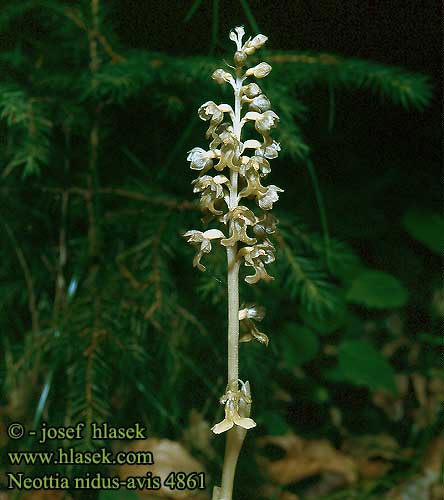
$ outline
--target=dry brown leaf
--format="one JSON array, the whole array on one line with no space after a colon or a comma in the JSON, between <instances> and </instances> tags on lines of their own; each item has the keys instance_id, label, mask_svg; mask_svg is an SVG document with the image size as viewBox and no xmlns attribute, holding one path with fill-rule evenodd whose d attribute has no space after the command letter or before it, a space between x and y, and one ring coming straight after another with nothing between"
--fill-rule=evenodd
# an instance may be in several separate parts
<instances>
[{"instance_id":1,"label":"dry brown leaf","mask_svg":"<svg viewBox=\"0 0 444 500\"><path fill-rule=\"evenodd\" d=\"M426 395L427 387L427 380L422 374L418 373L413 373L411 376L412 383L414 390L416 398L420 406L427 406L427 393Z\"/></svg>"},{"instance_id":2,"label":"dry brown leaf","mask_svg":"<svg viewBox=\"0 0 444 500\"><path fill-rule=\"evenodd\" d=\"M404 398L408 391L409 383L408 377L402 374L397 374L395 380L398 391L398 395L394 395L390 392L385 390L378 390L373 393L373 403L384 411L388 417L393 421L399 421L404 415Z\"/></svg>"},{"instance_id":3,"label":"dry brown leaf","mask_svg":"<svg viewBox=\"0 0 444 500\"><path fill-rule=\"evenodd\" d=\"M293 434L289 434L284 436L268 436L258 440L259 445L264 446L270 444L281 447L287 452L282 459L274 461L269 460L264 457L259 457L258 462L273 480L280 484L287 485L315 475L327 472L336 474L342 476L347 484L354 483L357 479L357 469L355 461L350 457L337 450L326 440L305 440Z\"/></svg>"},{"instance_id":4,"label":"dry brown leaf","mask_svg":"<svg viewBox=\"0 0 444 500\"><path fill-rule=\"evenodd\" d=\"M408 448L401 449L398 443L393 437L386 434L377 434L375 435L366 435L349 438L345 440L341 448L342 451L352 456L355 460L358 466L361 476L365 478L375 478L384 475L393 465L389 462L401 458L409 458L414 451Z\"/></svg>"},{"instance_id":5,"label":"dry brown leaf","mask_svg":"<svg viewBox=\"0 0 444 500\"><path fill-rule=\"evenodd\" d=\"M326 495L331 492L340 488L346 484L344 476L335 473L331 473L327 472L322 474L320 480L315 484L307 488L304 492L304 499L318 499Z\"/></svg>"},{"instance_id":6,"label":"dry brown leaf","mask_svg":"<svg viewBox=\"0 0 444 500\"><path fill-rule=\"evenodd\" d=\"M346 453L351 455L356 458L382 458L386 460L392 460L398 456L399 456L399 445L393 437L386 434L376 434L374 435L365 435L353 437L346 439L342 445L341 450Z\"/></svg>"},{"instance_id":7,"label":"dry brown leaf","mask_svg":"<svg viewBox=\"0 0 444 500\"><path fill-rule=\"evenodd\" d=\"M149 451L153 453L154 465L124 465L118 468L119 475L123 480L131 476L145 476L149 470L153 476L160 476L162 483L171 472L183 472L187 473L196 472L205 472L204 466L191 455L180 443L166 439L150 438L145 440L135 441L125 449L128 451ZM151 498L157 500L208 500L209 496L206 492L185 490L171 490L167 487L162 486L159 490L142 490L137 492L142 496L147 499Z\"/></svg>"},{"instance_id":8,"label":"dry brown leaf","mask_svg":"<svg viewBox=\"0 0 444 500\"><path fill-rule=\"evenodd\" d=\"M422 459L422 474L414 476L404 483L397 486L389 492L386 499L393 500L415 500L421 498L429 500L442 500L444 497L444 486L441 480L442 469L444 464L444 437L439 436L431 440Z\"/></svg>"},{"instance_id":9,"label":"dry brown leaf","mask_svg":"<svg viewBox=\"0 0 444 500\"><path fill-rule=\"evenodd\" d=\"M211 442L214 435L211 430L211 425L203 417L201 413L194 409L191 409L188 427L184 430L182 438L188 449L195 449L202 453L206 457L210 459L215 456L215 452Z\"/></svg>"},{"instance_id":10,"label":"dry brown leaf","mask_svg":"<svg viewBox=\"0 0 444 500\"><path fill-rule=\"evenodd\" d=\"M299 496L293 493L285 491L282 491L281 487L275 486L277 485L267 484L259 489L258 493L260 497L268 498L272 498L276 500L299 500L300 498Z\"/></svg>"},{"instance_id":11,"label":"dry brown leaf","mask_svg":"<svg viewBox=\"0 0 444 500\"><path fill-rule=\"evenodd\" d=\"M420 429L428 426L434 422L437 412L444 402L444 382L438 374L433 375L433 372L431 378L427 380L424 376L418 373L411 374L412 383L419 406L412 413L416 426Z\"/></svg>"},{"instance_id":12,"label":"dry brown leaf","mask_svg":"<svg viewBox=\"0 0 444 500\"><path fill-rule=\"evenodd\" d=\"M283 491L279 496L278 496L276 500L299 500L300 497L297 495L293 493Z\"/></svg>"},{"instance_id":13,"label":"dry brown leaf","mask_svg":"<svg viewBox=\"0 0 444 500\"><path fill-rule=\"evenodd\" d=\"M360 474L364 478L369 479L373 479L384 475L392 468L392 464L383 460L366 459L362 458L358 458L356 461Z\"/></svg>"},{"instance_id":14,"label":"dry brown leaf","mask_svg":"<svg viewBox=\"0 0 444 500\"><path fill-rule=\"evenodd\" d=\"M431 440L424 454L422 461L422 470L426 473L430 471L440 475L444 465L444 437L438 436Z\"/></svg>"}]
</instances>

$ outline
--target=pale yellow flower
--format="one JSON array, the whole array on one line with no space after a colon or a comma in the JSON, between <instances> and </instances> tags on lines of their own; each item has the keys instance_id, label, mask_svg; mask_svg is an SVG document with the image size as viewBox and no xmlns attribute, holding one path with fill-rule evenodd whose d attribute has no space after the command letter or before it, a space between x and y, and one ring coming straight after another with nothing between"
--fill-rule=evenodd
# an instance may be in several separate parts
<instances>
[{"instance_id":1,"label":"pale yellow flower","mask_svg":"<svg viewBox=\"0 0 444 500\"><path fill-rule=\"evenodd\" d=\"M275 203L279 198L278 192L284 192L284 190L274 185L268 185L265 192L259 191L257 194L257 202L260 208L264 210L271 210L273 207L273 203Z\"/></svg>"},{"instance_id":2,"label":"pale yellow flower","mask_svg":"<svg viewBox=\"0 0 444 500\"><path fill-rule=\"evenodd\" d=\"M204 232L193 230L187 231L183 236L188 239L186 241L190 243L197 247L198 247L198 251L193 261L193 266L198 268L199 270L204 271L207 269L199 262L204 253L209 253L212 247L211 244L211 240L224 238L225 236L220 230L216 229L211 229Z\"/></svg>"},{"instance_id":3,"label":"pale yellow flower","mask_svg":"<svg viewBox=\"0 0 444 500\"><path fill-rule=\"evenodd\" d=\"M223 199L226 194L222 186L229 183L229 179L221 174L214 177L208 175L204 175L193 181L194 187L193 192L197 193L201 193L200 203L201 209L205 210L206 209L216 215L222 215L223 211L219 210L214 207L214 203L219 199Z\"/></svg>"},{"instance_id":4,"label":"pale yellow flower","mask_svg":"<svg viewBox=\"0 0 444 500\"><path fill-rule=\"evenodd\" d=\"M190 168L194 170L202 170L207 171L213 167L213 160L216 156L213 151L205 151L203 148L196 147L188 152L187 161L190 161Z\"/></svg>"},{"instance_id":5,"label":"pale yellow flower","mask_svg":"<svg viewBox=\"0 0 444 500\"><path fill-rule=\"evenodd\" d=\"M248 226L253 226L256 222L256 218L253 212L245 206L237 206L226 214L224 218L225 223L231 222L230 226L232 230L232 234L229 238L221 240L221 244L225 246L232 246L238 241L251 245L255 243L257 239L249 237L246 231Z\"/></svg>"},{"instance_id":6,"label":"pale yellow flower","mask_svg":"<svg viewBox=\"0 0 444 500\"><path fill-rule=\"evenodd\" d=\"M247 85L242 87L242 93L248 98L253 98L261 94L262 92L261 88L255 83L251 83Z\"/></svg>"},{"instance_id":7,"label":"pale yellow flower","mask_svg":"<svg viewBox=\"0 0 444 500\"><path fill-rule=\"evenodd\" d=\"M218 69L213 72L212 77L213 80L220 84L224 84L228 82L232 83L234 81L233 77L230 73L225 71L222 69Z\"/></svg>"},{"instance_id":8,"label":"pale yellow flower","mask_svg":"<svg viewBox=\"0 0 444 500\"><path fill-rule=\"evenodd\" d=\"M247 55L251 55L255 53L254 52L262 47L268 39L268 37L262 34L257 34L252 40L248 40L244 45L242 49Z\"/></svg>"},{"instance_id":9,"label":"pale yellow flower","mask_svg":"<svg viewBox=\"0 0 444 500\"><path fill-rule=\"evenodd\" d=\"M248 382L243 383L241 380L241 390L237 390L233 383L231 388L227 388L227 390L220 400L221 403L225 405L225 417L222 421L215 425L211 429L216 435L227 431L237 425L245 429L250 429L256 426L256 424L253 419L241 416L239 412L246 406L251 405L251 396Z\"/></svg>"},{"instance_id":10,"label":"pale yellow flower","mask_svg":"<svg viewBox=\"0 0 444 500\"><path fill-rule=\"evenodd\" d=\"M272 68L269 64L265 62L261 62L261 63L253 67L248 69L246 72L246 76L254 76L257 78L263 78L265 77L271 72Z\"/></svg>"},{"instance_id":11,"label":"pale yellow flower","mask_svg":"<svg viewBox=\"0 0 444 500\"><path fill-rule=\"evenodd\" d=\"M250 284L254 284L260 280L269 281L273 280L274 278L268 274L264 266L275 261L274 252L274 247L268 239L265 239L264 241L253 246L247 246L240 249L238 253L238 257L244 257L245 261L245 266L253 267L255 271L255 275L249 275L245 277L245 281Z\"/></svg>"}]
</instances>

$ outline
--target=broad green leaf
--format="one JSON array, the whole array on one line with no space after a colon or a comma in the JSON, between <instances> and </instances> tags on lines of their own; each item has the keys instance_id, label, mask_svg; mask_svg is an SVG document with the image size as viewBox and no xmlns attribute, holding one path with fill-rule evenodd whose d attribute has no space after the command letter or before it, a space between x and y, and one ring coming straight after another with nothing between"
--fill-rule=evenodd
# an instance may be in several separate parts
<instances>
[{"instance_id":1,"label":"broad green leaf","mask_svg":"<svg viewBox=\"0 0 444 500\"><path fill-rule=\"evenodd\" d=\"M408 292L398 279L392 275L381 271L369 270L358 275L353 281L348 292L346 297L348 301L371 308L381 309L388 308L395 308L404 306L408 299Z\"/></svg>"},{"instance_id":2,"label":"broad green leaf","mask_svg":"<svg viewBox=\"0 0 444 500\"><path fill-rule=\"evenodd\" d=\"M403 216L403 226L410 236L419 241L429 248L432 251L440 255L444 254L444 216L436 213L417 210L410 210Z\"/></svg>"},{"instance_id":3,"label":"broad green leaf","mask_svg":"<svg viewBox=\"0 0 444 500\"><path fill-rule=\"evenodd\" d=\"M395 380L395 372L385 357L372 346L368 341L360 340L354 341L345 341L340 344L338 350L338 366L339 372L343 374L346 380L358 386L362 385L372 390L383 389L387 389L396 395L397 391Z\"/></svg>"},{"instance_id":4,"label":"broad green leaf","mask_svg":"<svg viewBox=\"0 0 444 500\"><path fill-rule=\"evenodd\" d=\"M287 323L283 329L283 334L281 338L282 355L285 362L288 367L291 367L303 364L311 360L316 356L319 349L319 341L315 333L314 333L308 328L296 323Z\"/></svg>"},{"instance_id":5,"label":"broad green leaf","mask_svg":"<svg viewBox=\"0 0 444 500\"><path fill-rule=\"evenodd\" d=\"M325 336L330 335L343 326L347 319L347 308L345 303L342 299L333 310L329 310L321 317L308 311L304 308L300 307L298 311L299 316L305 324L319 334Z\"/></svg>"}]
</instances>

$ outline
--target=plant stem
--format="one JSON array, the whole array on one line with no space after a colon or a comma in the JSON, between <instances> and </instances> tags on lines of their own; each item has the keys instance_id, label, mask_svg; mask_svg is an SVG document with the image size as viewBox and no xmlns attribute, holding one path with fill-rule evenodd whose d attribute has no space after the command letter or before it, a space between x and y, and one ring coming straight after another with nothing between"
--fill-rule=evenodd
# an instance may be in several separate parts
<instances>
[{"instance_id":1,"label":"plant stem","mask_svg":"<svg viewBox=\"0 0 444 500\"><path fill-rule=\"evenodd\" d=\"M228 280L228 386L233 386L237 388L239 375L238 369L239 321L238 317L239 303L238 283L239 263L236 259L237 249L237 244L227 248ZM246 431L236 426L227 432L227 436L225 454L222 475L221 489L219 500L232 500L232 495L235 471L238 458Z\"/></svg>"},{"instance_id":2,"label":"plant stem","mask_svg":"<svg viewBox=\"0 0 444 500\"><path fill-rule=\"evenodd\" d=\"M227 248L227 261L228 271L227 275L228 289L228 384L234 384L237 388L237 383L239 376L238 360L239 342L239 296L238 285L239 263L236 259L237 251L237 244Z\"/></svg>"},{"instance_id":3,"label":"plant stem","mask_svg":"<svg viewBox=\"0 0 444 500\"><path fill-rule=\"evenodd\" d=\"M239 268L240 263L237 259L237 244L227 248L228 315L228 387L238 388L239 370ZM221 484L218 500L232 500L233 485L236 467L240 451L246 434L246 429L235 426L227 432L227 436ZM235 106L233 124L233 131L240 142L241 129L240 125L241 117L241 93L242 80L239 76L236 80L235 92ZM229 210L233 210L238 204L238 173L231 170L230 182ZM234 232L230 224L230 235Z\"/></svg>"}]
</instances>

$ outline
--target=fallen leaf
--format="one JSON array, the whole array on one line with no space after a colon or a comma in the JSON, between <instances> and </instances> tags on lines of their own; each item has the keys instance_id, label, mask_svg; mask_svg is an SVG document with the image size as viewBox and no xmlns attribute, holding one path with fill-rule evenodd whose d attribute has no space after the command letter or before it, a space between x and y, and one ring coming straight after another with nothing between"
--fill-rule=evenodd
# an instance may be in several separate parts
<instances>
[{"instance_id":1,"label":"fallen leaf","mask_svg":"<svg viewBox=\"0 0 444 500\"><path fill-rule=\"evenodd\" d=\"M413 373L411 376L412 383L414 390L416 398L421 407L427 405L427 397L426 393L427 387L427 380L422 374L418 373Z\"/></svg>"},{"instance_id":2,"label":"fallen leaf","mask_svg":"<svg viewBox=\"0 0 444 500\"><path fill-rule=\"evenodd\" d=\"M341 448L342 451L353 456L355 458L382 458L386 460L392 460L399 456L399 445L393 437L386 434L377 434L375 435L363 435L349 438L345 440Z\"/></svg>"},{"instance_id":3,"label":"fallen leaf","mask_svg":"<svg viewBox=\"0 0 444 500\"><path fill-rule=\"evenodd\" d=\"M285 491L282 491L281 487L276 485L268 484L259 489L258 494L261 497L268 498L272 498L275 500L300 500L299 496L293 493Z\"/></svg>"},{"instance_id":4,"label":"fallen leaf","mask_svg":"<svg viewBox=\"0 0 444 500\"><path fill-rule=\"evenodd\" d=\"M384 475L392 468L392 464L383 460L365 459L356 459L357 465L359 469L360 474L363 478L370 479L374 479L380 477Z\"/></svg>"},{"instance_id":5,"label":"fallen leaf","mask_svg":"<svg viewBox=\"0 0 444 500\"><path fill-rule=\"evenodd\" d=\"M202 453L206 457L210 459L215 456L215 452L211 442L214 435L211 430L211 426L209 422L204 419L201 413L194 409L190 411L189 423L183 433L182 438L187 448L196 450Z\"/></svg>"},{"instance_id":6,"label":"fallen leaf","mask_svg":"<svg viewBox=\"0 0 444 500\"><path fill-rule=\"evenodd\" d=\"M328 472L342 476L347 484L354 483L357 479L357 469L355 461L350 457L337 450L326 440L305 440L293 434L288 434L284 436L267 436L258 440L259 446L272 445L280 447L286 452L282 459L272 461L262 456L258 457L258 463L275 482L283 485L287 485L315 475Z\"/></svg>"},{"instance_id":7,"label":"fallen leaf","mask_svg":"<svg viewBox=\"0 0 444 500\"><path fill-rule=\"evenodd\" d=\"M326 472L322 474L320 479L317 483L313 485L308 487L304 492L304 499L318 499L339 488L346 484L345 479L343 475L339 475L335 473Z\"/></svg>"},{"instance_id":8,"label":"fallen leaf","mask_svg":"<svg viewBox=\"0 0 444 500\"><path fill-rule=\"evenodd\" d=\"M123 465L119 467L118 472L119 476L123 479L133 476L145 476L147 472L151 472L153 476L159 476L163 482L171 472L183 472L187 473L196 472L205 472L205 467L190 454L180 443L166 439L150 438L144 440L134 441L124 450L133 452L142 451L153 452L154 465ZM138 490L138 493L146 499L165 500L209 500L208 494L203 491L177 490L171 490L167 486L163 486L158 490Z\"/></svg>"},{"instance_id":9,"label":"fallen leaf","mask_svg":"<svg viewBox=\"0 0 444 500\"><path fill-rule=\"evenodd\" d=\"M398 393L397 396L388 391L383 389L375 391L373 394L373 403L384 411L390 420L395 421L401 420L404 415L404 398L408 391L409 383L408 377L402 374L397 374L395 377L395 381Z\"/></svg>"},{"instance_id":10,"label":"fallen leaf","mask_svg":"<svg viewBox=\"0 0 444 500\"><path fill-rule=\"evenodd\" d=\"M440 475L444 465L444 437L438 436L431 440L424 454L422 461L422 469L425 473L429 472L433 472Z\"/></svg>"}]
</instances>

